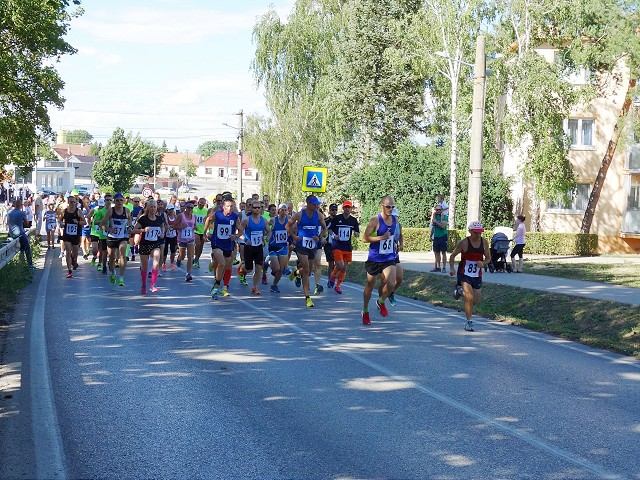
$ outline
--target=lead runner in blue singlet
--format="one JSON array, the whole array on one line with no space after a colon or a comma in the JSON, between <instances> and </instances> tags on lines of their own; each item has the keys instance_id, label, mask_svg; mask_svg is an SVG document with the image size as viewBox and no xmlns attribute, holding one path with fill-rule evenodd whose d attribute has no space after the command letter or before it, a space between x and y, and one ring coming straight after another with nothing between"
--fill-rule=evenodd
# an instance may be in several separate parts
<instances>
[{"instance_id":1,"label":"lead runner in blue singlet","mask_svg":"<svg viewBox=\"0 0 640 480\"><path fill-rule=\"evenodd\" d=\"M381 209L380 213L370 219L363 236L364 241L370 243L368 258L365 264L367 275L367 280L364 288L363 299L362 324L367 325L371 324L368 306L377 277L381 275L381 296L377 299L376 304L382 316L387 317L388 311L384 302L394 291L396 282L396 265L397 255L396 230L400 228L396 217L392 216L392 212L395 206L393 196L384 196L380 203Z\"/></svg>"},{"instance_id":2,"label":"lead runner in blue singlet","mask_svg":"<svg viewBox=\"0 0 640 480\"><path fill-rule=\"evenodd\" d=\"M221 284L225 270L230 269L233 261L232 255L235 249L235 243L237 236L242 234L242 228L238 219L238 214L234 212L234 201L226 198L222 204L222 211L215 209L205 222L205 234L212 228L213 232L210 235L212 251L216 265L215 279L211 291L212 298L216 298L221 292L223 296L229 296L228 289L221 289Z\"/></svg>"}]
</instances>

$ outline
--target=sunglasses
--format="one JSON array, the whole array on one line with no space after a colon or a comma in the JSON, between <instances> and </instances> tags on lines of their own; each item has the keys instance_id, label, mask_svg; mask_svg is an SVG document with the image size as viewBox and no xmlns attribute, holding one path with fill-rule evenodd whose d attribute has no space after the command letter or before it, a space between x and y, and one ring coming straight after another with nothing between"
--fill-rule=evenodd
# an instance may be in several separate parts
<instances>
[{"instance_id":1,"label":"sunglasses","mask_svg":"<svg viewBox=\"0 0 640 480\"><path fill-rule=\"evenodd\" d=\"M262 208L259 206L254 206L256 205L252 206L252 208L257 209Z\"/></svg>"},{"instance_id":2,"label":"sunglasses","mask_svg":"<svg viewBox=\"0 0 640 480\"><path fill-rule=\"evenodd\" d=\"M394 205L383 205L384 208L388 209L392 209L396 206Z\"/></svg>"}]
</instances>

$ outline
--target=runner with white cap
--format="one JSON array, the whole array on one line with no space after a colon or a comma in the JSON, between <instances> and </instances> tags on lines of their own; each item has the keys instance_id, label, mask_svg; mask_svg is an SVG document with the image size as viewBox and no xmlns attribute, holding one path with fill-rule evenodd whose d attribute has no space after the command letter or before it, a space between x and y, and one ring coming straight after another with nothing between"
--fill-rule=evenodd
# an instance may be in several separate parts
<instances>
[{"instance_id":1,"label":"runner with white cap","mask_svg":"<svg viewBox=\"0 0 640 480\"><path fill-rule=\"evenodd\" d=\"M474 221L469 224L468 228L470 235L459 242L450 255L450 276L454 276L456 272L455 267L455 257L461 253L461 259L457 271L457 284L453 295L457 299L464 295L464 307L466 319L465 331L473 331L473 325L472 318L474 305L478 304L481 298L482 274L483 267L491 262L490 249L487 240L481 236L484 230L482 223Z\"/></svg>"},{"instance_id":2,"label":"runner with white cap","mask_svg":"<svg viewBox=\"0 0 640 480\"><path fill-rule=\"evenodd\" d=\"M269 226L271 233L268 246L271 269L274 279L270 289L272 293L280 293L278 284L288 263L289 257L289 237L287 229L289 218L287 214L288 210L287 205L283 203L279 205L276 216L270 219Z\"/></svg>"}]
</instances>

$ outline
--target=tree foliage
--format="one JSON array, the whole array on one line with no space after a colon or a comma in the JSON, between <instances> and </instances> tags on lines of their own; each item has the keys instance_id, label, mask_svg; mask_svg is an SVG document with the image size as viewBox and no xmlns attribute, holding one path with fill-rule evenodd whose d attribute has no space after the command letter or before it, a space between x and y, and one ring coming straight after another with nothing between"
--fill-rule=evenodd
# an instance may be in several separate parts
<instances>
[{"instance_id":1,"label":"tree foliage","mask_svg":"<svg viewBox=\"0 0 640 480\"><path fill-rule=\"evenodd\" d=\"M216 151L235 151L237 148L237 142L224 141L212 140L204 142L197 147L197 153L205 157L209 157L213 155ZM165 146L166 149L166 143Z\"/></svg>"},{"instance_id":2,"label":"tree foliage","mask_svg":"<svg viewBox=\"0 0 640 480\"><path fill-rule=\"evenodd\" d=\"M186 157L182 159L181 164L181 168L185 171L184 176L188 179L196 175L197 171L197 167L196 166L190 158Z\"/></svg>"},{"instance_id":3,"label":"tree foliage","mask_svg":"<svg viewBox=\"0 0 640 480\"><path fill-rule=\"evenodd\" d=\"M87 131L82 129L75 129L77 130L64 131L64 139L65 143L72 144L89 144L93 140L93 136Z\"/></svg>"},{"instance_id":4,"label":"tree foliage","mask_svg":"<svg viewBox=\"0 0 640 480\"><path fill-rule=\"evenodd\" d=\"M93 177L100 187L115 192L127 192L134 183L136 175L131 149L126 137L123 129L117 128L102 149L100 160L94 164L93 171Z\"/></svg>"},{"instance_id":5,"label":"tree foliage","mask_svg":"<svg viewBox=\"0 0 640 480\"><path fill-rule=\"evenodd\" d=\"M162 149L150 141L142 139L139 134L135 136L131 132L127 136L127 142L131 151L132 167L136 175L141 176L154 176L154 159L156 165L155 176L159 172L162 162Z\"/></svg>"},{"instance_id":6,"label":"tree foliage","mask_svg":"<svg viewBox=\"0 0 640 480\"><path fill-rule=\"evenodd\" d=\"M79 6L79 1L59 0L38 1L4 0L0 3L0 167L10 162L19 165L32 165L34 161L34 149L38 141L52 135L47 108L52 105L61 109L65 101L61 95L63 82L51 61L68 54L72 54L77 51L64 40L72 17L81 13L79 9L72 11L71 5Z\"/></svg>"}]
</instances>

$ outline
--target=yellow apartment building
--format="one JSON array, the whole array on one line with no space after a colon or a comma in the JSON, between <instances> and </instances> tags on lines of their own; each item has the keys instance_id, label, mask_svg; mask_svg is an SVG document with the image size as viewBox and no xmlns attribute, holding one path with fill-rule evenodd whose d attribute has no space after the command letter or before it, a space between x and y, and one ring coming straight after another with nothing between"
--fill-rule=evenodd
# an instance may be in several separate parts
<instances>
[{"instance_id":1,"label":"yellow apartment building","mask_svg":"<svg viewBox=\"0 0 640 480\"><path fill-rule=\"evenodd\" d=\"M582 220L594 182L624 102L629 80L629 70L622 62L617 71L602 80L604 86L601 96L575 109L564 122L564 129L571 141L569 157L576 176L577 188L568 199L539 203L539 225L542 232L579 233ZM599 235L599 253L640 253L640 138L635 138L631 128L625 127L612 162L609 168L596 210L590 233ZM531 231L531 220L534 216L531 186L522 176L523 156L517 148L505 146L503 154L503 174L514 179L512 194L517 213L522 212L527 218L527 227ZM578 86L589 81L588 71L581 71L571 76L570 81ZM555 59L556 50L550 47L537 49L538 53L552 63ZM508 109L508 97L505 101ZM631 108L638 108L637 104Z\"/></svg>"}]
</instances>

